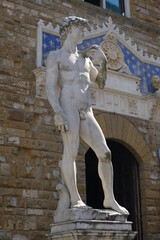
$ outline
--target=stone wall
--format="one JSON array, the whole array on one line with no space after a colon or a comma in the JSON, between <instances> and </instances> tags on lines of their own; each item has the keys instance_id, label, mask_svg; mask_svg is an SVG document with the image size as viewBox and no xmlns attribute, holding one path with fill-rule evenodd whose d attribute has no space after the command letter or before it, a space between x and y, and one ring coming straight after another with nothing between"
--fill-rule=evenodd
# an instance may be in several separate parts
<instances>
[{"instance_id":1,"label":"stone wall","mask_svg":"<svg viewBox=\"0 0 160 240\"><path fill-rule=\"evenodd\" d=\"M130 0L131 4L131 17L140 21L144 23L144 22L147 23L152 24L158 27L160 23L160 1L158 0Z\"/></svg>"},{"instance_id":2,"label":"stone wall","mask_svg":"<svg viewBox=\"0 0 160 240\"><path fill-rule=\"evenodd\" d=\"M53 112L47 100L39 99L35 97L36 93L35 78L33 71L36 67L36 51L37 23L41 18L46 23L51 22L55 26L60 23L65 16L71 15L75 15L87 18L93 25L97 24L101 25L111 15L114 21L126 35L130 36L139 47L150 54L160 55L159 30L142 24L139 22L109 12L105 10L77 0L67 0L63 1L55 0L24 0L26 1L12 0L8 1L4 0L0 2L0 27L1 31L0 40L0 96L1 100L0 109L0 227L0 239L27 240L38 240L45 239L44 234L50 232L50 225L53 221L53 212L56 207L58 198L55 187L60 180L60 174L58 162L61 158L62 152L62 140L59 133L55 128L53 122ZM145 193L146 203L144 210L144 229L145 239L156 239L158 228L158 217L157 212L159 208L158 197L158 156L156 155L153 161L152 172L150 165L144 166L144 175L142 184L144 184L147 188ZM153 123L139 121L136 119L130 119L140 130L142 134L146 134L148 143L155 153L159 147L160 131L157 132L158 127ZM84 155L88 146L81 145L79 150L78 163L78 187L83 198L85 201Z\"/></svg>"}]
</instances>

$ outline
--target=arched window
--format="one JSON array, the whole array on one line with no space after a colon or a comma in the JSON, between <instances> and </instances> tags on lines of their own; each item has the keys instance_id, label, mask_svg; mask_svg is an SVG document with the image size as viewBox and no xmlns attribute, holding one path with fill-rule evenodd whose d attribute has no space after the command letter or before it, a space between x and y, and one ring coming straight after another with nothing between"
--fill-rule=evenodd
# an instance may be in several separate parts
<instances>
[{"instance_id":1,"label":"arched window","mask_svg":"<svg viewBox=\"0 0 160 240\"><path fill-rule=\"evenodd\" d=\"M107 143L112 153L112 160L114 171L114 191L115 197L119 204L127 208L130 213L128 220L133 222L133 230L138 231L137 240L142 240L141 212L140 199L139 175L139 166L137 161L130 151L123 145L115 141L107 140ZM87 200L87 204L92 207L99 209L103 209L103 202L104 196L101 181L98 175L98 169L97 171L98 164L98 160L93 150L90 148L87 152L85 157L86 165L86 182Z\"/></svg>"}]
</instances>

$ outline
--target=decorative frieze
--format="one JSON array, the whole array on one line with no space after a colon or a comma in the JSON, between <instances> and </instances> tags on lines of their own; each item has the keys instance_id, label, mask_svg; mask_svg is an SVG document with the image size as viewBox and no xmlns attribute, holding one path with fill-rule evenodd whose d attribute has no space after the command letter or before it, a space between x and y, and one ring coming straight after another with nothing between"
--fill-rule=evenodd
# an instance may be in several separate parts
<instances>
[{"instance_id":1,"label":"decorative frieze","mask_svg":"<svg viewBox=\"0 0 160 240\"><path fill-rule=\"evenodd\" d=\"M46 69L45 67L38 67L40 68L36 68L34 71L35 77L36 75L36 97L37 97L41 98L46 99L45 83L45 79Z\"/></svg>"},{"instance_id":2,"label":"decorative frieze","mask_svg":"<svg viewBox=\"0 0 160 240\"><path fill-rule=\"evenodd\" d=\"M94 103L93 108L96 109L105 111L110 112L112 112L128 116L138 117L139 118L147 120L150 119L151 115L151 111L154 104L154 99L149 99L150 104L148 106L148 102L144 97L142 98L138 96L129 96L128 94L124 95L123 94L123 93L112 91L112 93L110 89L105 88L105 90L100 90L96 88L92 88L92 96L94 96ZM157 115L154 119L155 121L159 121L160 119Z\"/></svg>"},{"instance_id":3,"label":"decorative frieze","mask_svg":"<svg viewBox=\"0 0 160 240\"><path fill-rule=\"evenodd\" d=\"M155 101L155 95L151 96L142 96L139 90L137 90L137 86L141 79L130 75L130 78L127 74L111 71L113 70L108 70L108 73L105 88L102 90L99 89L97 85L91 85L91 95L93 107L95 109L110 112L112 112L128 116L131 116L146 120L152 119L153 121L160 122L160 106L158 98ZM39 98L47 99L45 89L45 67L34 69L34 73L36 77L36 96Z\"/></svg>"}]
</instances>

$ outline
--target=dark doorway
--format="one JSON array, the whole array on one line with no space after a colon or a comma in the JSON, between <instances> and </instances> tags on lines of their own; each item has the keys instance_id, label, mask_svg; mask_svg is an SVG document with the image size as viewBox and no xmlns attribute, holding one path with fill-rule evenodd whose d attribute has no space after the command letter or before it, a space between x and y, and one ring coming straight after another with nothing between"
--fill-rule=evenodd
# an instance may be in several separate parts
<instances>
[{"instance_id":1,"label":"dark doorway","mask_svg":"<svg viewBox=\"0 0 160 240\"><path fill-rule=\"evenodd\" d=\"M140 200L139 177L139 166L137 161L131 152L123 145L118 142L110 140L107 140L107 143L112 153L112 160L114 172L114 193L115 197L119 204L127 208L130 213L128 220L133 222L133 230L138 232L137 240L142 240L141 216ZM90 148L87 152L85 157L86 165L86 180L87 202L88 205L94 208L103 209L103 202L104 196L101 181L98 175L98 160L93 150Z\"/></svg>"}]
</instances>

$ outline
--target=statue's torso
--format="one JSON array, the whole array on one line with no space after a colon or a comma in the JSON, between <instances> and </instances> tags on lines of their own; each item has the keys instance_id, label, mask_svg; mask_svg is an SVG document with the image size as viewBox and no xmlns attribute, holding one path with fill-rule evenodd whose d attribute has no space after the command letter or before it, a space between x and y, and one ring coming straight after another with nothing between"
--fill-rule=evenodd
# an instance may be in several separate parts
<instances>
[{"instance_id":1,"label":"statue's torso","mask_svg":"<svg viewBox=\"0 0 160 240\"><path fill-rule=\"evenodd\" d=\"M75 86L76 85L82 86L85 84L90 84L90 75L89 77L90 69L90 60L87 58L83 58L83 57L79 55L77 56L74 54L68 54L68 56L63 55L59 58L58 62L59 76L59 81L60 85L62 88L66 85L71 84ZM86 77L81 77L84 76Z\"/></svg>"},{"instance_id":2,"label":"statue's torso","mask_svg":"<svg viewBox=\"0 0 160 240\"><path fill-rule=\"evenodd\" d=\"M69 103L70 104L71 102L77 106L78 108L82 108L82 106L85 108L91 106L90 94L89 89L91 83L90 80L90 66L91 68L90 60L87 58L83 58L82 56L68 53L67 55L63 55L62 53L58 60L59 77L58 81L61 88L60 102L64 102L65 104Z\"/></svg>"}]
</instances>

